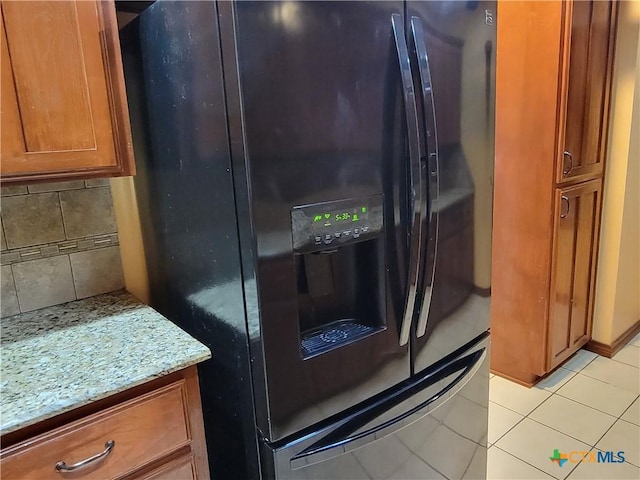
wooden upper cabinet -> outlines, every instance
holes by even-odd
[[[564,141],[561,145],[557,170],[557,183],[585,180],[602,174],[606,143],[609,105],[609,96],[612,72],[613,51],[615,36],[615,18],[617,2],[603,1],[576,1],[567,3],[567,8],[571,10],[566,17],[565,52],[568,67],[565,71],[565,82],[566,114],[564,124]]]
[[[84,178],[134,174],[134,166],[128,113],[114,4],[110,1],[24,1],[2,0],[1,5],[1,53],[2,57],[1,118],[2,129],[0,155],[2,181],[15,183],[36,180],[58,180],[66,178]]]
[[[598,179],[562,189],[557,189],[555,198],[556,212],[554,226],[554,270],[551,305],[547,370],[553,369],[585,344],[590,339],[596,256],[599,225],[602,180]]]

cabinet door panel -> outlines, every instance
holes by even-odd
[[[554,276],[552,280],[552,299],[550,315],[549,342],[549,369],[555,367],[587,342],[590,337],[597,235],[599,230],[599,220],[601,185],[600,179],[556,191],[556,212],[554,246]]]
[[[572,180],[580,176],[591,176],[601,174],[603,169],[602,164],[605,152],[613,44],[615,29],[616,2],[579,1],[573,3],[570,27],[570,46],[568,72],[567,99],[564,141],[564,148],[558,166],[558,182]]]
[[[97,3],[93,1],[49,1],[29,2],[4,0],[2,4],[3,37],[2,56],[3,69],[2,104],[2,124],[9,126],[13,138],[1,147],[3,176],[111,166],[117,165],[109,99],[109,88],[104,61],[102,29]]]
[[[561,217],[558,223],[556,235],[555,287],[553,308],[552,329],[550,329],[552,350],[552,355],[554,359],[568,348],[569,344],[570,320],[571,316],[573,273],[573,268],[575,260],[576,222],[576,208],[570,208],[571,199],[560,193],[560,212]]]

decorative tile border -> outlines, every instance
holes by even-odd
[[[65,240],[53,243],[36,246],[32,246],[19,249],[7,250],[0,254],[0,265],[8,265],[38,259],[64,254],[69,254],[81,251],[93,250],[112,246],[119,245],[119,241],[117,233],[100,235],[74,240]]]

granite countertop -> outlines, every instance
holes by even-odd
[[[126,292],[116,292],[17,315],[2,320],[0,331],[1,356],[0,373],[0,436],[181,369],[210,358],[211,354],[208,348],[197,341],[157,312]]]

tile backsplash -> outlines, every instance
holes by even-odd
[[[0,205],[1,291],[0,316],[4,317],[120,289],[124,284],[116,225],[108,179],[95,179],[22,186],[2,187]]]

